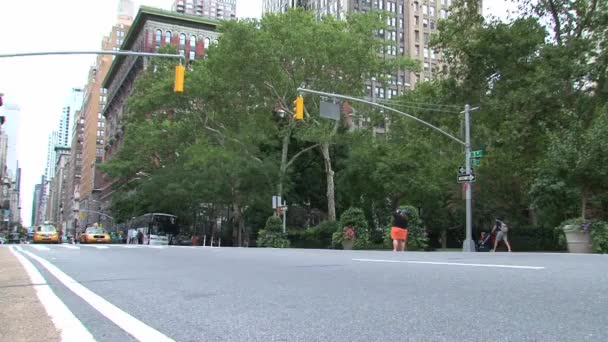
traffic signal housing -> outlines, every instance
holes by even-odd
[[[296,120],[303,120],[304,116],[304,100],[302,96],[298,96],[294,102],[295,107],[294,108],[294,113],[293,118]]]
[[[175,70],[174,91],[176,93],[182,93],[184,88],[185,67],[181,64],[180,64],[178,65],[177,65]]]

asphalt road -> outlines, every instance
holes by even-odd
[[[432,253],[360,251],[178,247],[151,248],[147,246],[128,248],[124,246],[39,246],[25,245],[22,253],[38,268],[53,290],[98,341],[137,341],[125,328],[131,324],[128,319],[117,319],[126,326],[121,328],[110,320],[114,313],[100,313],[97,302],[92,304],[78,295],[44,267],[39,258],[51,263],[78,283],[152,329],[176,341],[553,341],[608,341],[608,256],[596,255],[493,253]],[[140,340],[154,341],[158,338],[139,336]]]

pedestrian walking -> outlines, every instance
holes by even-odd
[[[511,252],[511,248],[510,244],[508,240],[508,230],[509,230],[508,226],[504,223],[502,218],[498,218],[496,219],[495,220],[495,224],[492,230],[492,233],[496,232],[496,237],[494,243],[494,247],[492,251],[495,252],[500,241],[504,241],[505,245],[507,246],[508,252]]]
[[[408,217],[408,211],[404,209],[400,211],[398,210],[393,213],[393,222],[391,230],[391,237],[393,241],[393,252],[404,251],[407,243],[409,218]]]

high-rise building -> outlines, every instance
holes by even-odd
[[[45,172],[45,176],[47,180],[51,180],[55,173],[56,155],[55,148],[59,142],[59,133],[56,131],[52,131],[48,138],[47,149],[47,158]]]
[[[393,46],[388,47],[384,53],[386,57],[397,56],[406,56],[420,61],[422,68],[421,72],[411,72],[402,70],[392,76],[389,84],[385,87],[370,81],[367,87],[370,97],[378,99],[389,99],[414,86],[417,82],[431,79],[439,73],[445,71],[441,59],[440,52],[433,50],[429,45],[432,35],[437,32],[437,22],[450,14],[451,0],[291,0],[264,0],[264,13],[279,13],[284,12],[293,7],[299,6],[314,11],[319,19],[325,15],[332,15],[343,19],[348,12],[379,10],[386,11],[391,14],[387,21],[387,28],[377,33],[386,40],[394,42]]]
[[[99,55],[94,65],[90,68],[87,83],[84,90],[84,103],[80,115],[82,119],[82,145],[80,149],[81,158],[77,158],[71,162],[80,163],[80,178],[76,185],[72,185],[72,194],[78,193],[78,201],[92,201],[92,193],[96,191],[95,168],[97,164],[102,162],[104,158],[105,134],[105,120],[102,114],[105,108],[107,99],[107,89],[100,86],[110,68],[115,57],[108,55]],[[133,20],[134,12],[133,0],[119,0],[117,23],[112,28],[110,33],[104,37],[101,43],[101,49],[116,51],[120,50]],[[88,202],[83,206],[79,202],[78,207],[88,208]],[[78,147],[74,152],[78,154]],[[78,176],[78,171],[73,173]]]
[[[78,228],[78,216],[80,196],[80,189],[82,173],[83,144],[85,131],[84,126],[85,120],[83,111],[80,109],[74,112],[74,119],[72,125],[71,140],[71,156],[69,159],[69,164],[66,168],[66,194],[63,204],[65,215],[66,232],[68,236],[76,236],[75,228]]]
[[[33,204],[32,211],[32,225],[38,225],[46,220],[46,201],[45,196],[46,192],[47,182],[43,175],[41,178],[41,183],[35,185]]]
[[[236,0],[175,0],[172,6],[172,10],[179,13],[196,16],[205,17],[216,19],[236,19]]]

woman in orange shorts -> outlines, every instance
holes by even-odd
[[[407,228],[408,224],[408,212],[406,209],[393,213],[393,222],[391,230],[391,237],[393,241],[393,251],[404,251],[407,241],[408,232]]]

